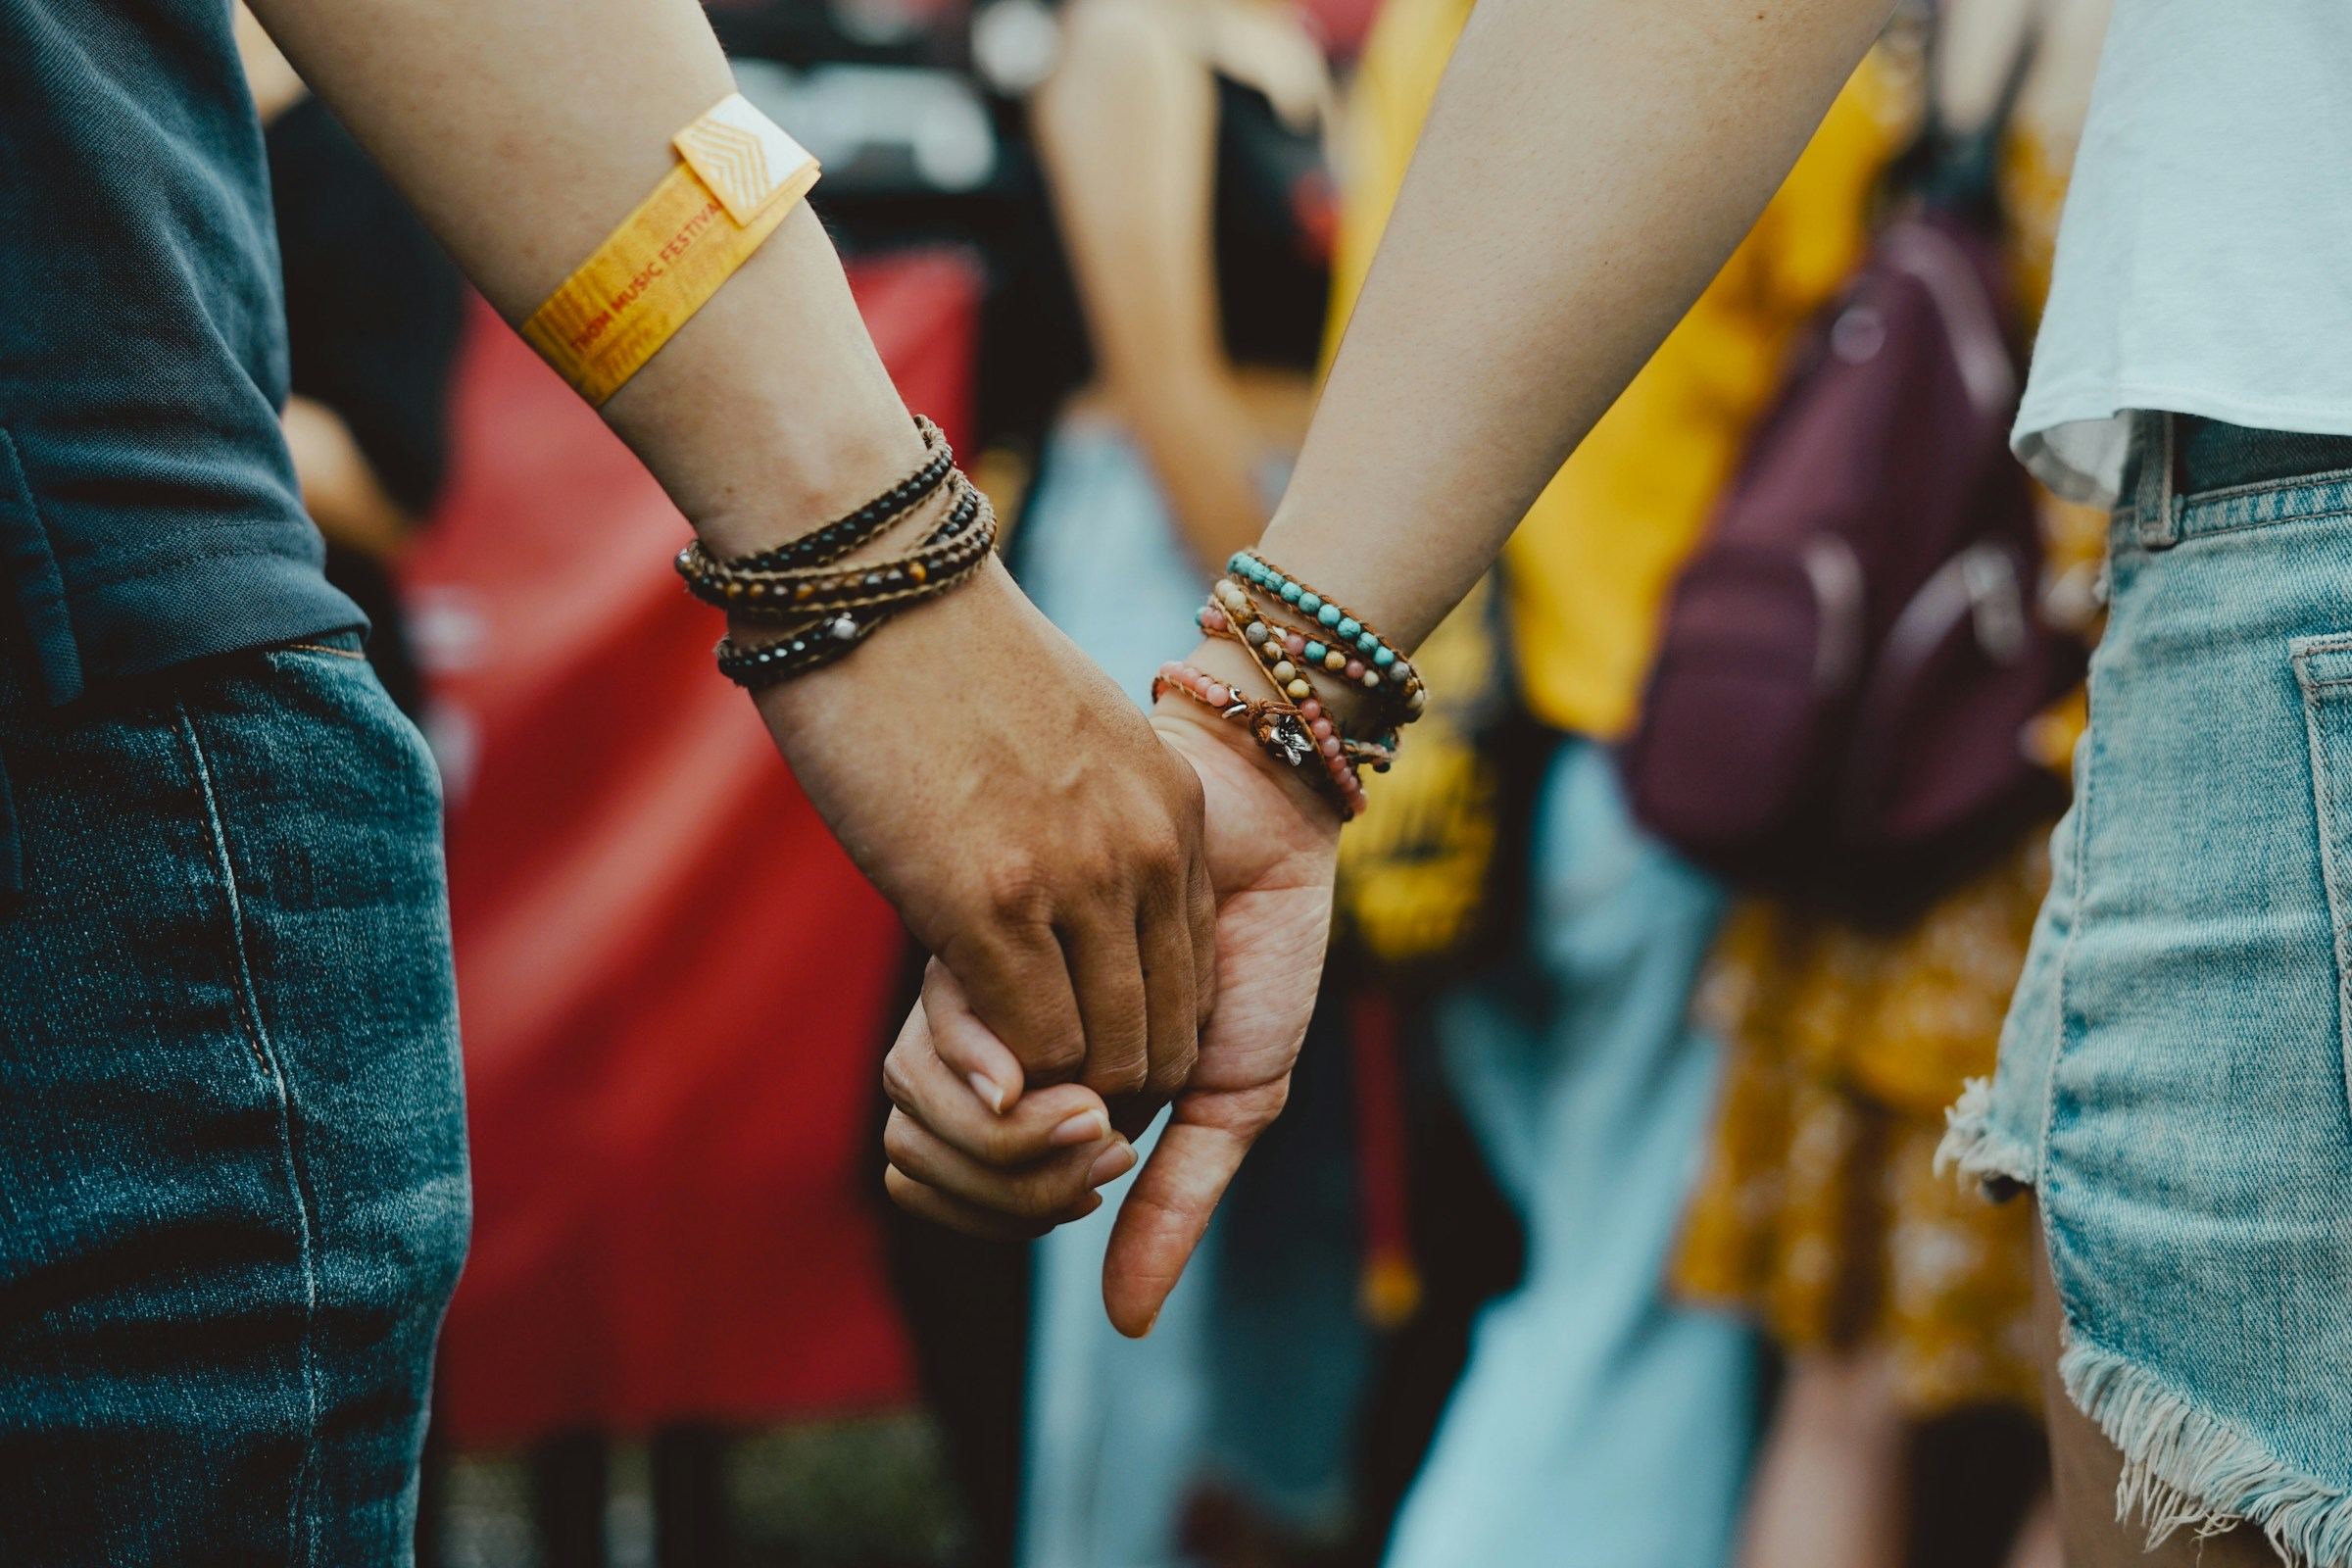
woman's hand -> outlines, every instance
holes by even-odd
[[[1204,852],[1217,898],[1217,1000],[1190,1079],[1174,1099],[1170,1120],[1121,1206],[1104,1263],[1104,1300],[1113,1325],[1132,1337],[1148,1333],[1248,1149],[1280,1112],[1315,999],[1328,933],[1338,827],[1335,811],[1291,772],[1276,768],[1237,726],[1171,699],[1152,719],[1162,739],[1198,774],[1204,801]],[[1094,1190],[1133,1166],[1103,1102],[1062,1086],[1043,1110],[1004,1046],[977,1024],[949,980],[935,970],[923,1004],[891,1054],[886,1080],[897,1107],[887,1139],[891,1195],[908,1210],[983,1235],[1036,1234],[1100,1206]]]

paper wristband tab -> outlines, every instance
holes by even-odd
[[[760,246],[819,177],[816,159],[738,93],[721,101],[673,138],[682,161],[521,327],[522,336],[589,402],[600,405],[625,384]]]

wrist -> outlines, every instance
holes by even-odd
[[[638,454],[715,555],[725,560],[755,553],[814,529],[883,492],[923,462],[923,446],[894,383],[866,334],[844,272],[818,220],[803,203],[730,279],[600,412]]]
[[[1243,724],[1221,717],[1188,698],[1171,692],[1155,703],[1151,719],[1156,729],[1206,737],[1272,782],[1318,823],[1328,823],[1335,833],[1345,820],[1337,803],[1324,790],[1316,788],[1302,770],[1277,762]],[[1267,682],[1250,657],[1224,638],[1209,638],[1200,645],[1185,662],[1247,695],[1261,694]]]
[[[1257,662],[1226,636],[1206,638],[1186,661],[1250,698],[1271,696],[1271,682]],[[1361,735],[1375,728],[1381,715],[1378,702],[1370,693],[1335,680],[1320,685],[1316,693],[1330,718],[1346,733]]]
[[[722,562],[755,555],[810,534],[891,489],[923,465],[927,455],[913,420],[903,414],[880,424],[870,420],[841,429],[837,440],[749,483],[731,484],[689,517],[706,547]],[[948,505],[943,486],[881,534],[842,557],[842,563],[880,559],[898,550],[918,523],[924,532],[939,521]]]
[[[830,730],[837,716],[859,715],[858,723],[906,724],[906,705],[914,694],[938,688],[941,664],[956,662],[959,651],[1016,642],[1028,631],[1022,619],[1035,614],[1000,561],[993,556],[958,589],[896,612],[844,660],[753,693],[756,705],[780,742],[802,729]],[[749,634],[763,639],[774,637],[773,627],[753,627]]]

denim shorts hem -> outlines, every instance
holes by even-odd
[[[2298,1471],[2259,1442],[2170,1386],[2154,1371],[2087,1339],[2073,1327],[2070,1313],[2068,1339],[2057,1369],[2067,1396],[2120,1451],[2124,1462],[2117,1490],[2117,1515],[2145,1525],[2150,1551],[2180,1529],[2211,1536],[2244,1523],[2258,1528],[2288,1568],[2338,1568],[2352,1559],[2352,1495]]]
[[[1946,1111],[1946,1132],[1935,1154],[1936,1170],[1981,1188],[1988,1199],[2003,1200],[2035,1184],[2037,1163],[2032,1145],[1997,1125],[1992,1081],[1984,1078],[1969,1079],[1958,1102]]]

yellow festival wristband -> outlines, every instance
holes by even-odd
[[[523,337],[590,403],[600,405],[617,391],[710,298],[767,237],[819,177],[817,161],[740,94],[727,97],[678,134],[673,143],[682,161],[602,245],[521,326]]]

